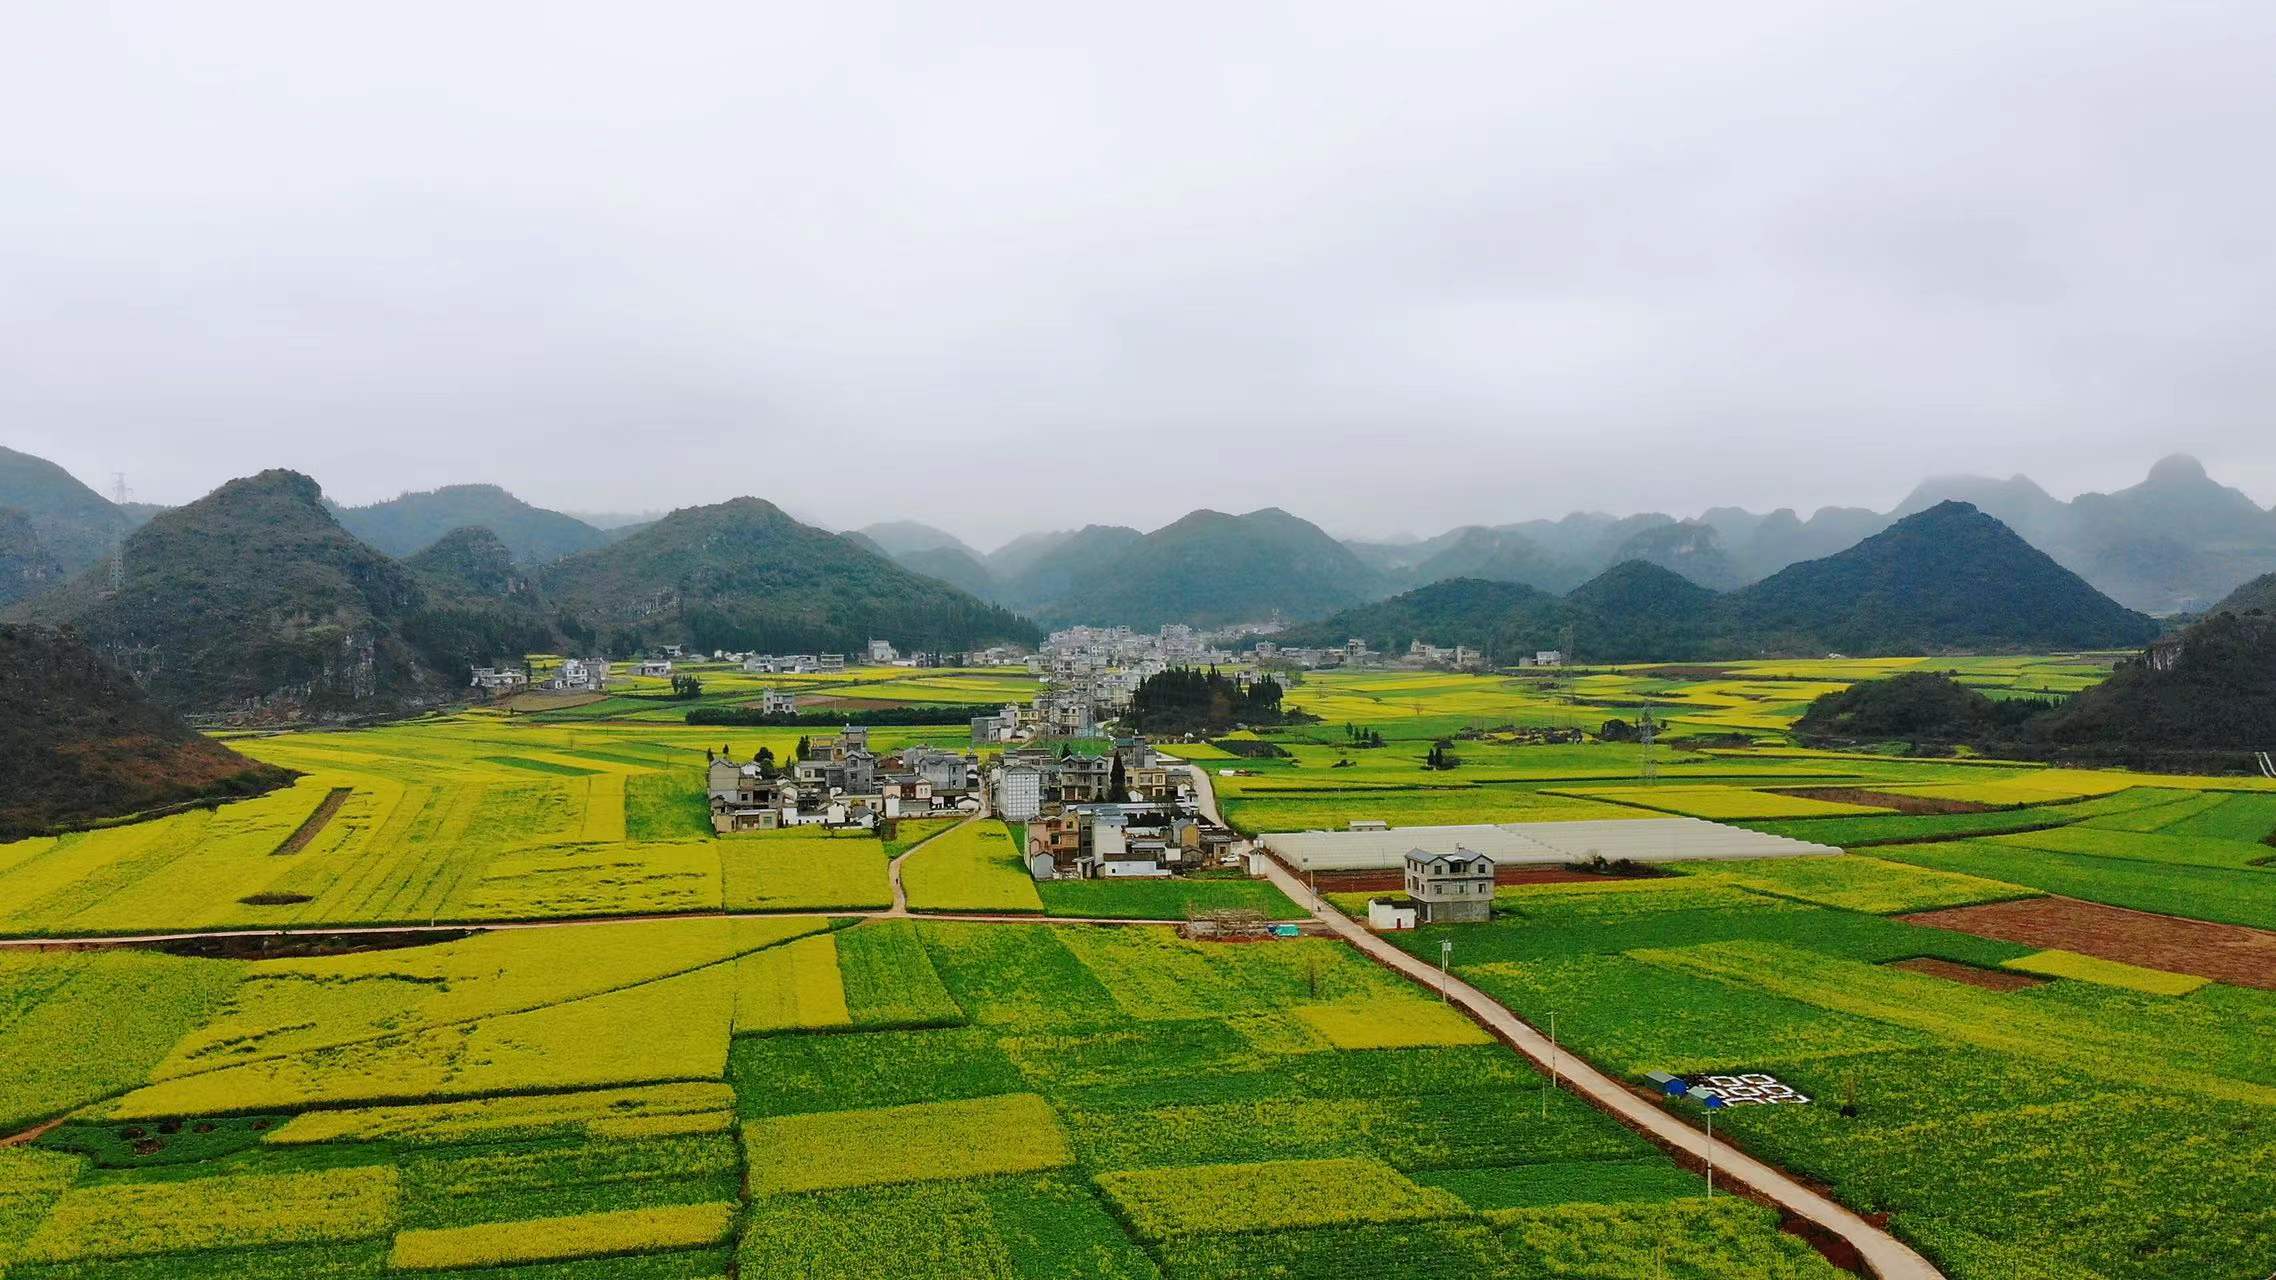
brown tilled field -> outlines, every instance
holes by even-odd
[[[1810,787],[1806,788],[1779,788],[1777,793],[1810,799],[1891,809],[1904,814],[1948,814],[1985,812],[1993,810],[1995,806],[1952,799],[1895,794],[1858,788]]]
[[[2057,948],[2155,969],[2198,976],[2236,985],[2276,991],[2276,932],[2157,915],[2059,897],[2045,897],[1917,913],[1900,917],[1909,922],[2044,948]]]
[[[2010,991],[2043,985],[2048,979],[2018,971],[1985,968],[1932,957],[1917,957],[1889,963],[1888,967],[1941,978],[1994,991]]]

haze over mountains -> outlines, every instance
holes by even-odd
[[[458,695],[465,666],[537,649],[625,653],[662,642],[730,649],[849,651],[875,635],[912,650],[1036,641],[1043,625],[1285,622],[1287,642],[1468,643],[1506,656],[1572,642],[1584,660],[2132,645],[2156,627],[2103,582],[2164,608],[2267,596],[2247,581],[2276,570],[2276,517],[2182,457],[2161,461],[2141,485],[2063,503],[2022,479],[1925,481],[1895,515],[1831,508],[1808,517],[1715,507],[1694,520],[1578,513],[1559,520],[1467,527],[1408,543],[1344,543],[1286,510],[1194,511],[1149,532],[1108,524],[1022,537],[985,556],[949,533],[907,520],[836,534],[796,520],[768,501],[746,497],[604,532],[491,485],[454,486],[351,509],[328,503],[312,479],[279,470],[233,482],[198,502],[142,520],[41,459],[0,451],[0,601],[14,617],[75,626],[165,706],[202,715],[360,715],[432,705]],[[108,547],[125,537],[124,583],[112,589]],[[1928,501],[1956,490],[1983,504]]]
[[[1122,622],[1144,627],[1156,616],[1209,621],[1303,616],[1339,594],[1378,598],[1450,578],[1480,578],[1564,593],[1623,561],[1641,560],[1670,570],[1699,585],[1724,592],[1766,578],[1787,566],[1831,555],[1942,501],[1962,500],[2008,525],[2060,564],[2129,608],[2160,614],[2204,610],[2253,575],[2276,570],[2276,513],[2210,478],[2196,460],[2176,455],[2159,462],[2140,485],[2063,502],[2022,476],[2003,480],[1964,476],[1931,477],[1888,513],[1853,507],[1825,507],[1804,518],[1789,508],[1760,513],[1715,506],[1688,520],[1657,512],[1617,517],[1593,511],[1497,526],[1469,525],[1408,542],[1344,541],[1356,562],[1334,567],[1337,587],[1257,594],[1255,608],[1241,619],[1219,619],[1217,602],[1255,578],[1252,566],[1286,555],[1302,566],[1334,564],[1311,535],[1328,536],[1302,520],[1308,534],[1253,521],[1255,538],[1222,527],[1212,536],[1228,558],[1220,568],[1176,553],[1188,537],[1173,524],[1151,535],[1117,525],[1026,535],[984,557],[948,532],[905,520],[862,530],[901,563],[1050,622]],[[1155,593],[1077,589],[1078,583],[1110,571],[1116,577],[1150,582]],[[1132,545],[1150,537],[1156,548],[1121,562]]]
[[[625,652],[656,643],[848,650],[874,634],[917,648],[963,648],[1041,639],[1032,622],[936,581],[913,574],[847,538],[802,524],[752,498],[675,512],[618,540],[532,568],[496,533],[479,525],[453,529],[400,562],[348,532],[310,477],[275,469],[226,484],[197,502],[162,512],[125,538],[122,581],[113,585],[107,556],[6,611],[11,620],[68,627],[166,709],[189,715],[249,720],[334,719],[403,713],[448,702],[463,693],[468,666],[549,650]],[[522,503],[477,491],[493,511],[526,518]],[[526,520],[523,532],[558,525]]]
[[[1735,592],[1718,593],[1644,560],[1624,560],[1561,597],[1521,585],[1466,578],[1442,582],[1282,632],[1272,638],[1284,645],[1334,645],[1356,636],[1382,651],[1401,652],[1411,641],[1476,647],[1504,664],[1538,649],[1569,649],[1586,662],[1721,660],[1791,654],[1913,654],[2026,647],[2115,648],[2143,645],[2161,630],[2157,621],[2116,604],[1991,517],[1962,502],[1946,502],[1909,517],[1833,556],[1799,563]]]

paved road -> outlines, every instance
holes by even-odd
[[[1456,977],[1442,981],[1446,997],[1487,1024],[1546,1070],[1554,1060],[1559,1077],[1579,1094],[1650,1137],[1703,1161],[1711,1158],[1717,1179],[1740,1183],[1774,1203],[1830,1231],[1854,1246],[1880,1280],[1940,1280],[1942,1273],[1910,1247],[1782,1171],[1718,1139],[1712,1142],[1700,1131],[1563,1049],[1489,996]],[[1293,874],[1276,862],[1266,862],[1267,876],[1295,901],[1310,906],[1337,935],[1420,984],[1441,990],[1440,972],[1422,960],[1389,943],[1314,896]]]

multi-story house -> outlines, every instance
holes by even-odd
[[[1009,763],[1000,768],[996,775],[996,815],[1009,822],[1025,822],[1041,815],[1044,796],[1045,773],[1043,769],[1033,764]]]
[[[1420,924],[1489,922],[1495,890],[1495,864],[1491,857],[1458,847],[1451,852],[1434,853],[1415,848],[1403,860],[1406,894],[1416,905]]]

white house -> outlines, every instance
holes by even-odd
[[[770,688],[763,692],[761,709],[763,714],[774,715],[778,714],[785,715],[794,714],[796,710],[796,695],[787,691],[778,691]]]
[[[1012,822],[1025,822],[1040,815],[1043,792],[1043,771],[1031,765],[1015,764],[999,770],[997,778],[996,816]]]
[[[673,673],[673,662],[669,659],[648,659],[640,662],[637,669],[637,675],[648,677],[670,677]]]
[[[1458,846],[1450,852],[1430,852],[1420,849],[1411,850],[1404,859],[1404,876],[1408,899],[1418,905],[1423,923],[1453,923],[1490,921],[1495,890],[1495,862],[1491,857]]]
[[[1379,931],[1414,929],[1418,923],[1419,909],[1412,899],[1379,897],[1368,900],[1368,924],[1370,928]]]
[[[549,684],[553,689],[563,691],[597,691],[606,688],[610,669],[609,662],[597,659],[566,658],[560,670]]]

